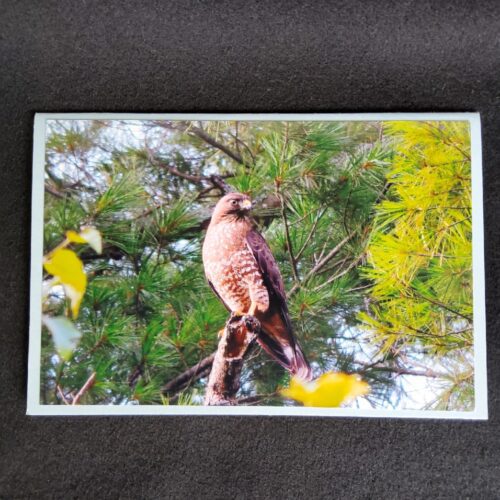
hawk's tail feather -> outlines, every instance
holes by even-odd
[[[299,345],[296,342],[294,347],[288,345],[284,345],[276,341],[273,337],[263,330],[261,330],[257,339],[262,348],[282,366],[293,374],[302,379],[308,381],[312,379],[312,370]]]
[[[312,380],[313,376],[311,367],[300,347],[297,343],[295,346],[295,368],[296,366],[295,375],[296,375],[303,380],[308,381]]]

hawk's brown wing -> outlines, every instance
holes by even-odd
[[[246,241],[257,263],[269,296],[269,308],[266,313],[257,315],[262,327],[262,331],[258,338],[260,345],[284,367],[304,379],[311,379],[311,368],[295,338],[293,331],[286,300],[286,294],[280,271],[272,253],[266,241],[258,231],[252,228],[247,235]]]

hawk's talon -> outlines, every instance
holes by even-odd
[[[261,326],[260,322],[254,316],[248,315],[243,316],[243,320],[248,331],[253,332],[251,333],[256,333],[260,330]]]

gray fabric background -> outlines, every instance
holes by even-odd
[[[496,0],[478,2],[464,1],[243,1],[23,1],[0,1],[0,278],[0,357],[1,388],[0,497],[5,498],[480,498],[500,498],[499,299],[499,251],[500,73],[500,3]],[[483,124],[490,421],[484,422],[361,419],[140,417],[46,418],[25,416],[28,325],[29,243],[32,128],[34,111],[203,111],[278,112],[435,111],[481,111]]]

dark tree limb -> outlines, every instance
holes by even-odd
[[[249,347],[255,339],[260,329],[260,323],[252,316],[244,316],[242,317],[233,317],[228,321],[220,339],[213,363],[212,369],[210,373],[204,404],[209,406],[218,405],[233,405],[237,404],[235,398],[240,386],[240,378],[244,357]]]
[[[364,375],[368,371],[371,369],[381,371],[393,373],[395,377],[403,375],[420,376],[431,378],[440,378],[445,379],[450,377],[449,374],[433,370],[426,367],[422,370],[415,370],[404,368],[397,366],[384,366],[381,362],[369,363],[357,360],[353,363],[363,366],[363,368],[354,372]]]
[[[296,256],[295,258],[290,234],[288,218],[286,213],[286,209],[284,197],[280,192],[278,186],[276,189],[276,194],[280,201],[281,215],[283,220],[285,231],[286,243],[290,262],[294,280],[296,284],[300,285],[300,280],[298,270],[297,261]]]
[[[226,174],[225,176],[215,175],[211,175],[209,178],[212,185],[217,188],[223,193],[221,194],[227,194],[234,191],[234,188],[225,182],[224,178],[233,177],[234,177],[234,174]]]
[[[147,144],[145,144],[145,149],[148,159],[153,165],[166,170],[172,175],[180,178],[200,187],[205,187],[202,192],[208,192],[214,189],[219,189],[223,195],[231,191],[234,189],[223,180],[227,178],[234,177],[235,173],[229,173],[222,175],[210,175],[208,176],[181,171],[174,165],[161,159],[155,151],[151,150]]]
[[[164,394],[170,395],[175,394],[189,386],[193,382],[208,375],[212,367],[216,353],[212,353],[212,354],[203,359],[198,363],[176,377],[163,386],[161,390]]]
[[[64,199],[65,197],[66,196],[54,187],[48,184],[45,184],[45,191],[55,197],[59,199]]]
[[[218,141],[213,137],[209,135],[206,131],[198,127],[190,127],[188,131],[189,135],[194,135],[213,147],[221,151],[238,163],[242,165],[245,165],[243,158],[236,152],[232,150],[224,144]]]
[[[153,121],[155,125],[168,130],[175,130],[193,136],[195,136],[214,148],[219,150],[238,163],[242,165],[246,165],[244,160],[240,154],[232,149],[227,145],[222,143],[213,137],[200,127],[193,126],[192,124],[185,126],[190,122],[178,122],[184,125],[177,125],[172,122],[160,121]]]

